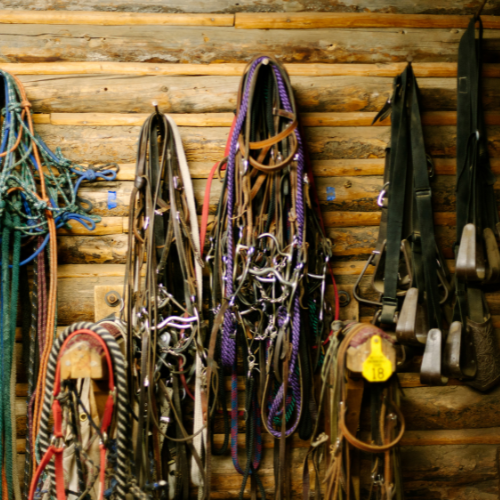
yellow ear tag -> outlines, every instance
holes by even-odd
[[[364,378],[370,382],[383,382],[389,379],[393,370],[391,361],[382,353],[382,340],[380,336],[374,335],[371,339],[371,352],[363,364],[362,374]]]

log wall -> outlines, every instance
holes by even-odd
[[[482,1],[478,0],[419,0],[182,0],[0,0],[0,66],[19,75],[33,104],[38,130],[51,148],[60,147],[66,156],[85,165],[116,161],[122,167],[116,182],[85,184],[81,195],[91,200],[102,221],[92,234],[77,226],[59,233],[59,327],[80,320],[94,320],[94,286],[123,284],[127,247],[128,211],[139,128],[155,99],[163,112],[173,113],[178,121],[194,181],[196,197],[200,205],[211,163],[222,158],[236,99],[237,86],[244,65],[258,53],[272,54],[287,65],[301,110],[328,233],[334,242],[334,269],[340,288],[350,290],[375,242],[380,215],[376,202],[382,183],[384,149],[389,138],[389,121],[372,128],[369,123],[391,93],[392,79],[411,58],[421,87],[427,151],[435,157],[434,202],[438,241],[449,260],[454,239],[456,120],[456,67],[458,44],[470,16]],[[421,386],[417,374],[400,375],[405,394],[403,404],[408,430],[403,440],[402,458],[406,499],[498,500],[499,496],[498,447],[500,443],[500,387],[482,395],[455,380],[441,388]],[[489,0],[484,10],[484,105],[487,112],[489,148],[495,173],[500,174],[500,16],[500,0]],[[237,498],[240,481],[229,456],[213,458],[214,498]],[[17,425],[20,472],[24,449],[26,386],[18,343]],[[293,437],[292,477],[301,478],[301,463],[309,444]],[[273,487],[271,441],[266,437],[263,444],[267,451],[262,467],[263,483],[271,495]],[[500,291],[487,294],[496,327],[500,328]],[[117,191],[117,208],[107,209],[108,191]],[[215,182],[209,201],[213,210],[221,189]],[[294,497],[301,496],[301,483],[293,480]],[[360,317],[368,319],[373,310],[361,308]],[[361,287],[368,293],[368,276]],[[500,182],[496,186],[500,202]]]

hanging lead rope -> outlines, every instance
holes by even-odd
[[[111,447],[116,448],[116,462],[114,475],[115,485],[111,491],[111,498],[125,498],[129,491],[137,498],[145,499],[146,495],[138,493],[130,468],[131,432],[131,419],[129,397],[124,357],[114,337],[105,329],[95,324],[82,322],[66,328],[56,339],[51,349],[48,362],[46,383],[40,425],[40,434],[39,441],[42,460],[34,476],[29,492],[29,500],[33,500],[39,485],[39,480],[46,469],[49,473],[44,482],[48,494],[55,487],[58,499],[65,498],[64,470],[62,462],[64,450],[67,446],[74,444],[78,437],[73,435],[71,441],[67,441],[67,433],[63,429],[62,410],[67,407],[67,415],[72,413],[69,387],[66,383],[61,394],[60,363],[61,355],[68,346],[69,342],[84,339],[98,344],[104,353],[108,369],[108,385],[110,390],[100,428],[100,454],[99,473],[88,479],[91,483],[86,482],[84,491],[76,492],[85,495],[93,486],[93,481],[99,481],[100,500],[102,500],[107,484],[105,472]],[[116,430],[112,440],[108,430],[112,421],[116,421]],[[54,432],[50,431],[49,422],[51,413],[54,417]],[[64,423],[69,421],[65,416]],[[53,456],[55,461],[51,462]]]

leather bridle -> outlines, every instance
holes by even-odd
[[[222,322],[221,329],[213,328],[210,344],[208,364],[222,363],[218,373],[218,391],[209,402],[211,413],[224,397],[221,380],[223,372],[231,375],[231,453],[236,470],[243,476],[240,498],[243,494],[247,480],[251,480],[252,495],[265,494],[257,473],[262,453],[260,435],[262,426],[278,441],[275,450],[276,499],[290,496],[288,471],[286,464],[286,439],[297,430],[308,437],[312,430],[310,423],[310,407],[315,404],[311,391],[303,391],[304,380],[311,384],[314,369],[310,349],[315,344],[321,346],[328,325],[324,296],[328,263],[331,253],[330,242],[326,239],[315,209],[312,204],[303,140],[298,128],[298,114],[289,78],[282,66],[273,57],[259,56],[247,66],[239,88],[236,115],[226,149],[227,157],[218,168],[226,166],[222,192],[211,233],[207,261],[211,266],[211,306],[216,324]],[[246,467],[239,463],[237,453],[237,359],[240,348],[246,377]],[[313,340],[307,338],[309,314],[315,325]],[[221,303],[224,307],[223,321],[220,312]],[[204,199],[209,199],[209,184]],[[209,209],[204,206],[205,221]],[[309,251],[309,244],[314,245],[314,251]]]
[[[134,427],[136,476],[140,488],[166,488],[173,483],[176,498],[188,499],[190,482],[188,448],[193,458],[190,477],[203,493],[205,483],[203,457],[206,435],[202,414],[202,391],[204,384],[205,360],[202,308],[202,264],[200,255],[199,234],[193,188],[178,129],[171,117],[155,112],[148,118],[141,129],[134,186],[130,202],[129,247],[125,284],[125,316],[128,331],[127,338],[128,361],[130,368],[130,383],[136,396],[132,406],[139,419]],[[194,433],[191,437],[184,428],[183,398],[180,393],[195,398],[195,420]],[[169,473],[170,454],[175,454],[175,472],[173,476]],[[155,470],[152,476],[149,459],[150,453],[154,456]],[[195,381],[195,395],[192,394],[187,384]]]

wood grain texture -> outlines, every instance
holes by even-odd
[[[380,12],[414,14],[441,14],[470,15],[476,12],[482,0],[472,0],[465,2],[461,0],[443,0],[438,3],[431,0],[421,0],[417,2],[413,0],[264,0],[260,1],[250,0],[205,0],[201,2],[197,0],[150,0],[146,2],[138,0],[1,0],[0,8],[7,9],[58,10],[75,10],[117,12],[129,12],[174,13],[179,12],[190,13],[194,12],[211,13],[260,12],[299,12],[306,11],[313,12],[317,11],[344,12]],[[489,0],[483,9],[483,14],[500,15],[500,2],[496,0]]]
[[[141,126],[150,114],[116,113],[51,113],[40,115],[44,118],[37,123],[42,123],[55,125],[116,126]],[[376,112],[352,112],[346,113],[318,112],[316,113],[300,113],[300,121],[303,126],[308,127],[326,126],[331,127],[382,126],[389,126],[391,122],[390,116],[382,121],[373,122],[377,114]],[[234,119],[234,113],[213,113],[193,114],[170,114],[178,126],[207,127],[230,127]],[[421,116],[422,126],[457,125],[457,113],[453,111],[425,111]],[[485,117],[485,125],[500,125],[500,112],[486,112]]]
[[[383,175],[385,159],[381,158],[374,158],[370,159],[352,159],[320,160],[312,161],[313,172],[315,177],[341,177],[364,176],[379,176]],[[452,158],[433,158],[435,174],[439,176],[444,175],[455,175],[456,169],[456,159]],[[207,178],[210,171],[214,164],[213,162],[190,162],[189,166],[192,179],[200,179]],[[119,164],[119,171],[117,175],[117,180],[121,181],[126,180],[134,180],[135,176],[135,164]],[[491,158],[490,163],[493,172],[496,176],[500,174],[500,158]]]
[[[466,386],[453,386],[449,387],[410,388],[405,390],[406,397],[402,402],[402,410],[405,416],[408,430],[430,429],[445,429],[482,428],[485,424],[485,415],[488,415],[488,426],[500,426],[500,412],[496,410],[500,407],[500,388],[498,387],[484,394]]]
[[[179,26],[234,26],[234,16],[227,14],[198,14],[172,13],[167,15],[159,13],[154,14],[130,12],[120,12],[116,13],[84,11],[49,11],[19,10],[0,10],[0,24],[44,24],[67,25],[97,25],[101,26],[132,25],[156,25]]]
[[[87,235],[64,236],[58,238],[58,261],[62,264],[125,264],[127,255],[128,241],[126,234],[114,234],[101,236]],[[378,235],[378,226],[370,227],[342,227],[338,225],[333,228],[327,228],[327,234],[333,243],[332,253],[335,258],[344,257],[366,259],[375,247]],[[456,238],[455,227],[436,227],[436,241],[444,256],[450,259],[454,257],[453,246]]]
[[[322,12],[310,13],[275,13],[271,14],[249,13],[236,13],[235,18],[235,27],[242,29],[298,29],[341,28],[378,28],[383,27],[418,28],[466,28],[470,21],[470,16],[448,15],[404,14],[343,13],[328,13]],[[495,16],[483,16],[482,20],[485,28],[500,29],[500,20]]]
[[[417,63],[432,62],[456,62],[459,42],[464,29],[433,29],[389,27],[385,28],[290,30],[277,29],[265,30],[241,30],[225,27],[202,26],[194,27],[129,25],[125,26],[61,25],[41,24],[0,24],[0,37],[9,38],[9,43],[0,46],[0,61],[6,63],[107,62],[205,64],[214,63],[246,63],[259,54],[273,54],[281,63],[383,63],[406,62],[409,56]],[[500,41],[496,30],[485,30],[483,44],[483,58],[486,63],[498,62],[500,55]]]
[[[236,106],[236,94],[240,78],[236,76],[156,76],[82,75],[51,76],[45,75],[22,75],[21,79],[35,110],[40,113],[151,113],[153,101],[157,101],[162,112],[175,113],[210,113],[233,112]],[[303,112],[375,112],[382,108],[392,91],[392,78],[371,76],[360,78],[349,76],[292,76],[292,83],[299,108]],[[456,78],[420,78],[419,82],[422,108],[427,111],[456,111]],[[496,79],[484,79],[482,98],[487,110],[500,111],[500,88]]]
[[[359,225],[373,225],[376,221],[372,212],[379,213],[380,208],[377,204],[377,200],[383,185],[382,176],[357,176],[341,176],[317,177],[315,182],[318,198],[323,210],[326,220],[332,220],[327,224],[332,226],[335,220],[339,220],[343,217],[357,218]],[[91,201],[94,207],[93,213],[105,217],[122,217],[128,215],[128,207],[133,184],[131,181],[113,181],[109,182],[83,183],[80,192],[83,197]],[[432,182],[433,204],[436,213],[436,221],[438,225],[454,226],[454,218],[452,214],[455,210],[455,177],[451,175],[436,175]],[[194,195],[200,207],[202,205],[207,183],[206,178],[193,178]],[[216,178],[211,186],[209,202],[211,211],[215,210],[222,188],[221,183]],[[116,208],[108,208],[108,191],[116,191]],[[500,181],[493,186],[500,200]],[[348,215],[344,212],[354,212]],[[330,212],[342,212],[337,214]],[[101,230],[106,231],[106,227]]]
[[[59,126],[42,124],[37,126],[37,130],[50,148],[60,147],[64,155],[78,163],[135,163],[137,137],[139,133],[139,127],[130,126],[112,127]],[[310,127],[305,129],[305,139],[308,144],[311,158],[315,160],[384,158],[390,132],[389,127]],[[181,127],[181,134],[188,162],[213,162],[222,160],[229,129],[224,127],[213,128],[197,127]],[[453,158],[456,153],[456,128],[452,126],[430,126],[424,128],[427,153],[433,156]],[[491,157],[500,158],[500,126],[489,126],[488,131],[488,146]]]
[[[68,75],[77,74],[81,75],[92,74],[125,75],[180,75],[203,76],[207,75],[232,76],[241,76],[246,64],[235,63],[204,64],[136,63],[114,62],[45,62],[43,63],[0,63],[0,68],[21,75]],[[284,64],[290,76],[352,76],[361,77],[370,76],[393,77],[401,73],[408,64],[401,62],[382,64],[325,64],[321,63],[301,64]],[[413,67],[416,77],[457,77],[457,63],[442,62],[438,63],[414,62]],[[482,70],[483,76],[489,78],[498,78],[500,74],[500,64],[484,64]]]

